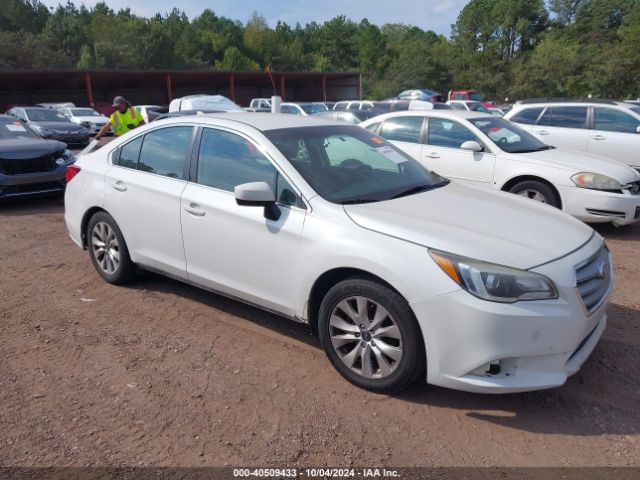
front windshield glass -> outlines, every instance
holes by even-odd
[[[264,132],[269,139],[289,161],[319,195],[330,202],[343,204],[376,202],[411,194],[445,185],[448,181],[427,169],[407,155],[381,138],[362,128],[353,126],[324,126],[320,127],[304,127],[273,130]]]
[[[631,111],[639,115],[640,115],[640,107],[633,107],[635,108],[630,108]]]
[[[27,116],[30,121],[37,122],[45,121],[46,122],[66,122],[68,121],[63,114],[50,109],[30,109],[25,111]]]
[[[30,139],[39,138],[34,132],[20,122],[14,119],[0,119],[0,140],[25,139]]]
[[[483,100],[482,95],[478,92],[470,92],[469,94],[469,98],[472,100],[480,102],[484,101]]]
[[[90,108],[79,108],[75,109],[71,109],[71,113],[75,116],[100,116],[100,114],[94,110]]]
[[[314,103],[312,104],[299,104],[300,107],[308,114],[313,114],[317,112],[327,111],[327,107],[323,104],[318,104]]]
[[[483,104],[479,103],[469,102],[468,105],[469,109],[472,111],[480,112],[485,113],[490,113],[490,112]]]
[[[553,148],[545,144],[532,135],[516,125],[508,121],[498,117],[482,117],[484,118],[468,119],[472,124],[478,128],[485,134],[501,149],[506,152],[513,153],[521,153],[545,150]]]

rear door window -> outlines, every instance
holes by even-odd
[[[398,141],[412,143],[420,143],[421,129],[425,118],[421,116],[403,116],[390,118],[384,121],[380,134],[381,137],[391,141]]]
[[[535,108],[526,108],[522,110],[509,119],[511,121],[517,123],[529,125],[535,125],[536,121],[542,112],[543,107],[537,107]]]
[[[143,171],[172,178],[183,179],[183,175],[186,157],[191,143],[194,128],[191,126],[177,126],[164,128],[152,131],[146,134],[143,141],[138,162],[137,169]]]
[[[640,126],[640,120],[626,113],[619,110],[608,108],[602,108],[596,107],[594,110],[594,129],[596,130],[626,133],[636,133],[637,126]]]
[[[587,114],[588,108],[579,106],[562,106],[560,107],[548,107],[540,119],[537,125],[545,126],[570,128],[585,129],[587,125]]]

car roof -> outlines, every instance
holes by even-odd
[[[385,118],[390,118],[400,116],[430,116],[448,118],[460,118],[465,119],[488,118],[497,118],[497,117],[486,112],[479,112],[463,110],[433,109],[435,110],[417,110],[399,111],[382,114],[367,120],[368,121],[378,118],[381,120]]]
[[[196,117],[199,123],[216,125],[216,120],[222,120],[247,125],[261,131],[265,131],[289,128],[317,126],[344,126],[344,122],[324,118],[316,116],[302,116],[287,114],[277,114],[266,112],[231,112],[229,113],[208,113],[170,118],[161,121],[168,123],[179,123],[192,121]]]
[[[525,107],[543,107],[555,105],[560,106],[616,106],[625,108],[629,108],[633,106],[633,104],[621,101],[605,99],[571,98],[564,99],[558,98],[560,99],[549,98],[551,99],[527,99],[518,101],[512,106],[515,108],[521,109]]]

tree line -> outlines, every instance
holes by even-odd
[[[449,37],[406,24],[388,23],[378,27],[365,19],[357,23],[341,15],[324,22],[290,25],[280,21],[272,27],[260,13],[253,13],[245,23],[218,15],[208,8],[192,20],[178,9],[148,18],[135,15],[128,9],[114,11],[104,2],[88,8],[69,2],[51,10],[38,0],[0,0],[0,69],[207,69],[237,71],[258,71],[270,66],[273,71],[356,71],[362,74],[364,97],[384,98],[409,88],[429,88],[444,92],[451,88],[475,88],[494,99],[546,96],[585,96],[621,98],[636,98],[640,93],[640,0],[470,0],[460,12]]]

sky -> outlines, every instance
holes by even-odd
[[[279,19],[293,26],[298,22],[303,25],[312,21],[321,22],[342,14],[356,22],[366,17],[371,23],[379,25],[386,23],[403,23],[417,26],[425,30],[429,29],[446,36],[450,35],[451,27],[467,0],[385,0],[271,0],[267,1],[251,0],[183,0],[179,2],[168,0],[143,1],[133,0],[105,0],[109,7],[115,10],[129,7],[133,13],[144,16],[150,16],[158,12],[163,13],[169,12],[175,7],[184,10],[191,19],[208,7],[218,15],[246,22],[254,11],[263,14],[272,27]],[[97,0],[72,0],[78,6],[83,3],[88,7],[94,6]],[[49,6],[57,6],[61,0],[46,0],[42,2]]]

